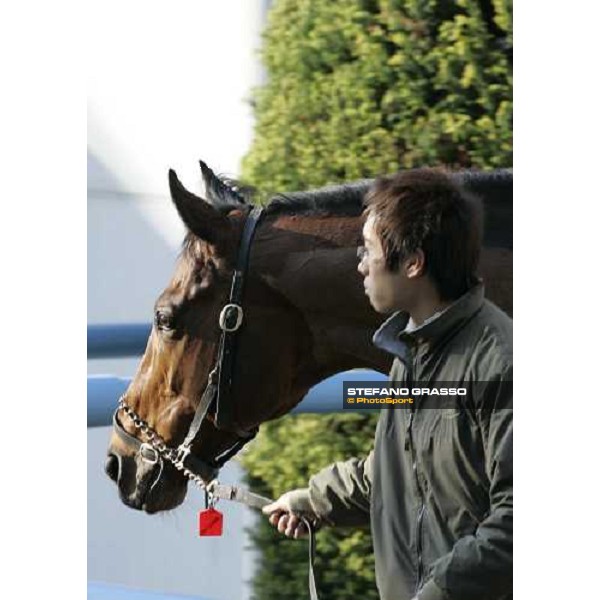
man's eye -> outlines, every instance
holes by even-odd
[[[360,262],[366,258],[368,257],[368,252],[365,246],[359,246],[357,249],[357,257]]]
[[[174,319],[172,314],[162,311],[157,311],[155,315],[155,324],[158,329],[164,330],[168,330],[173,329],[174,325]]]

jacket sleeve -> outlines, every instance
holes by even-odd
[[[344,462],[337,462],[325,468],[309,479],[309,497],[315,513],[328,524],[334,526],[355,526],[368,525],[370,516],[369,510],[372,484],[372,471],[373,449],[365,459],[352,458]]]
[[[417,596],[419,600],[492,600],[510,594],[512,590],[512,527],[513,497],[512,462],[512,368],[505,370],[495,381],[490,382],[482,396],[482,404],[477,412],[482,435],[485,457],[485,466],[489,484],[490,511],[487,517],[483,519],[474,533],[459,539],[450,552],[435,563],[431,579],[426,583]]]

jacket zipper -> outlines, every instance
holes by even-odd
[[[422,525],[425,508],[424,497],[418,478],[416,454],[412,436],[412,428],[414,417],[414,408],[411,408],[407,429],[407,441],[405,444],[405,450],[410,447],[412,466],[415,479],[415,483],[421,505],[417,515],[416,532],[417,558],[417,579],[415,595],[420,588],[423,576],[422,539]],[[412,374],[414,371],[414,364],[413,362],[411,371],[408,375],[409,388],[412,387]]]

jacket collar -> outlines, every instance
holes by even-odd
[[[401,311],[395,313],[385,321],[373,336],[373,342],[375,346],[395,355],[406,361],[408,354],[408,347],[419,344],[423,344],[431,348],[448,333],[471,317],[482,306],[484,295],[484,284],[479,283],[441,312],[435,314],[417,327],[407,330],[409,319],[408,313]]]

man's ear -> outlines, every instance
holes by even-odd
[[[403,262],[402,267],[404,269],[406,277],[410,279],[416,278],[422,276],[425,272],[425,256],[423,251],[419,248],[408,256]]]

